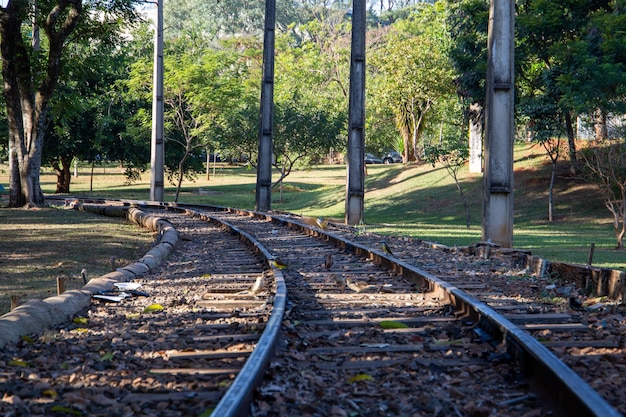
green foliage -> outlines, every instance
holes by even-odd
[[[122,145],[109,149],[109,160],[123,162],[125,169],[125,183],[129,185],[139,181],[149,162],[150,154],[152,115],[152,90],[151,86],[153,53],[153,34],[148,25],[144,24],[137,27],[133,33],[132,40],[125,46],[129,57],[129,62],[124,69],[126,75],[115,83],[115,91],[119,100],[115,103],[125,115],[124,125],[125,129],[120,134],[119,141]]]
[[[623,46],[626,41],[626,33],[624,29],[626,25],[626,12],[603,13],[593,14],[584,28],[585,36],[578,37],[571,42],[570,53],[565,71],[557,77],[557,84],[564,94],[562,101],[580,113],[592,113],[597,109],[602,109],[604,113],[624,113],[626,109],[626,57]]]
[[[516,77],[520,94],[521,112],[535,125],[534,129],[540,138],[549,137],[560,130],[572,132],[571,121],[579,113],[593,114],[598,111],[605,115],[610,112],[623,112],[626,108],[624,101],[625,66],[626,60],[622,47],[616,46],[625,40],[623,30],[626,19],[621,1],[607,1],[593,2],[570,0],[556,2],[545,0],[528,0],[520,3],[516,25],[518,33],[516,59],[520,74]]]
[[[126,132],[125,120],[131,107],[124,102],[115,87],[117,82],[125,76],[125,70],[129,64],[130,56],[126,50],[129,43],[121,34],[123,24],[119,22],[98,30],[97,24],[87,23],[79,28],[79,32],[87,37],[69,44],[63,49],[64,60],[72,64],[63,66],[58,83],[50,104],[42,157],[43,161],[53,167],[57,174],[57,192],[66,193],[70,191],[70,165],[75,158],[92,163],[115,161],[132,165],[141,165],[145,163],[146,148],[119,146]]]
[[[234,51],[220,51],[203,44],[202,40],[192,35],[182,35],[167,42],[164,53],[164,131],[167,144],[165,158],[167,177],[171,183],[180,186],[184,178],[194,180],[197,174],[202,171],[207,146],[214,149],[219,147],[219,138],[224,136],[229,122],[240,105],[247,69]],[[151,125],[151,115],[147,110],[151,78],[148,74],[151,70],[149,57],[145,57],[134,64],[126,82],[130,98],[143,103],[142,111],[138,111],[132,120],[145,136]]]
[[[318,162],[320,155],[327,153],[330,149],[342,146],[344,128],[344,119],[340,115],[321,109],[307,108],[305,103],[299,105],[288,103],[277,107],[275,112],[276,122],[274,141],[275,166],[280,170],[283,165],[287,168],[283,174],[288,174],[296,162],[306,158],[309,162]],[[279,181],[286,176],[282,175]]]
[[[347,97],[349,50],[344,40],[349,28],[345,23],[344,12],[335,12],[329,10],[318,20],[314,20],[298,28],[297,32],[287,33],[277,38],[277,53],[276,68],[278,75],[275,90],[274,135],[274,165],[280,172],[280,176],[275,185],[288,175],[296,163],[310,164],[318,162],[332,150],[342,151],[345,147],[347,112]]]
[[[215,126],[215,139],[217,143],[217,148],[223,159],[228,159],[232,160],[237,159],[244,155],[248,157],[251,164],[256,165],[258,148],[259,124],[259,98],[247,96],[247,100],[243,98],[236,109],[224,115],[225,119],[223,124]]]
[[[456,170],[460,169],[467,161],[469,154],[467,143],[464,141],[448,141],[436,144],[431,145],[426,149],[427,161],[433,165],[433,168],[439,162],[448,168]]]
[[[46,130],[49,126],[48,113],[53,95],[61,78],[62,64],[69,60],[66,71],[72,69],[73,57],[68,58],[68,50],[71,45],[83,42],[99,47],[106,47],[116,44],[121,30],[139,19],[139,14],[135,8],[136,0],[41,1],[12,1],[2,8],[2,24],[0,30],[2,41],[2,73],[9,131],[9,147],[13,149],[23,149],[27,152],[15,152],[10,160],[10,205],[14,207],[23,206],[39,206],[45,203],[39,179]]]
[[[448,1],[447,27],[451,36],[450,57],[458,73],[456,80],[458,94],[470,103],[476,102],[484,104],[486,75],[487,71],[487,38],[488,24],[489,2],[484,0],[464,0],[462,1]]]
[[[469,157],[469,148],[466,141],[458,138],[448,138],[448,140],[442,140],[437,144],[430,145],[425,152],[427,161],[431,163],[434,168],[438,162],[443,165],[447,172],[454,181],[462,199],[466,212],[466,227],[470,229],[471,216],[469,203],[463,191],[459,178],[459,172]]]
[[[227,120],[224,116],[237,107],[237,101],[241,93],[241,83],[240,78],[244,68],[237,64],[236,56],[232,53],[216,51],[208,48],[196,51],[188,45],[189,37],[180,38],[171,45],[174,52],[165,69],[165,127],[166,141],[171,144],[178,144],[180,156],[174,164],[172,158],[173,153],[169,152],[168,165],[170,180],[177,180],[179,188],[184,175],[191,180],[202,168],[202,158],[198,151],[212,145],[217,145],[210,140],[216,134],[216,126],[223,124]]]
[[[370,65],[372,92],[371,106],[376,118],[379,113],[383,116],[379,119],[389,119],[385,116],[390,109],[394,115],[396,125],[404,140],[403,150],[406,159],[410,160],[421,157],[423,150],[420,138],[427,124],[438,125],[438,120],[433,117],[433,109],[444,105],[445,101],[454,100],[455,88],[453,82],[455,75],[448,53],[450,39],[445,29],[445,11],[441,5],[423,5],[411,10],[409,17],[394,23],[384,37],[371,52]]]

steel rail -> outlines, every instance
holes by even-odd
[[[249,407],[254,390],[261,382],[276,348],[287,303],[287,290],[282,272],[268,261],[275,257],[257,240],[253,236],[229,223],[209,215],[202,214],[189,209],[179,208],[170,208],[201,219],[215,223],[227,229],[232,233],[241,237],[265,258],[268,267],[272,269],[275,283],[275,292],[272,312],[263,332],[254,349],[237,375],[226,393],[212,412],[212,416],[227,417],[243,416],[249,414]]]
[[[332,242],[357,254],[367,256],[374,262],[379,263],[404,276],[418,281],[427,291],[434,292],[449,299],[459,312],[468,317],[474,317],[484,327],[504,342],[510,354],[521,362],[525,376],[533,378],[536,383],[549,392],[555,392],[554,398],[567,414],[575,416],[618,417],[622,415],[609,404],[577,374],[537,340],[483,302],[473,297],[456,287],[427,272],[380,251],[347,240],[332,233],[286,217],[265,213],[235,209],[226,209],[230,211],[266,219],[275,223],[299,229],[303,232]]]
[[[244,416],[249,414],[249,408],[254,390],[261,382],[276,348],[287,303],[287,290],[282,272],[268,261],[274,258],[270,251],[251,235],[229,223],[208,215],[197,212],[184,207],[122,200],[98,199],[86,198],[82,200],[103,204],[113,201],[129,206],[139,206],[145,208],[176,211],[217,224],[243,239],[265,258],[268,268],[272,269],[275,286],[275,291],[272,312],[263,332],[254,349],[235,378],[233,382],[212,412],[211,416],[228,417]],[[58,201],[66,199],[59,197],[47,197],[47,199]]]
[[[298,229],[304,233],[323,239],[387,267],[393,271],[415,281],[427,291],[448,299],[456,308],[458,313],[477,322],[494,336],[500,338],[511,355],[520,361],[525,375],[549,392],[554,393],[553,398],[568,415],[584,417],[617,417],[622,415],[609,404],[578,375],[537,340],[487,305],[456,287],[427,272],[380,251],[359,244],[317,227],[281,215],[215,206],[195,204],[177,204],[122,201],[126,205],[138,205],[143,207],[176,210],[189,210],[189,208],[222,211],[264,219],[280,225]],[[232,398],[224,403],[231,405],[212,415],[223,417],[238,416],[245,411],[236,406],[236,397],[246,405],[251,392],[234,393]],[[250,239],[268,260],[273,256],[251,236],[229,224],[232,231]],[[261,378],[261,370],[255,370],[248,378]],[[233,383],[229,391],[242,389],[242,385],[237,386]],[[278,270],[273,271],[282,279],[282,273]],[[204,215],[214,221],[223,222],[216,218]]]

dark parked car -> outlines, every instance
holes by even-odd
[[[366,164],[382,164],[383,162],[383,160],[379,158],[374,156],[373,154],[367,153],[366,152],[364,160]]]
[[[222,162],[222,159],[220,155],[218,154],[211,153],[210,155],[209,153],[209,162]]]
[[[386,153],[383,157],[383,162],[386,164],[396,163],[400,163],[403,162],[403,158],[401,154],[399,152],[395,151],[391,151]]]

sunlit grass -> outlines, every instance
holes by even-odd
[[[540,147],[521,144],[516,147],[514,243],[515,248],[530,250],[536,255],[564,262],[586,263],[590,244],[595,243],[594,265],[626,269],[626,254],[622,251],[614,251],[615,239],[608,213],[594,188],[577,179],[558,178],[555,190],[555,222],[547,222],[547,200],[549,177],[549,165]],[[464,167],[459,173],[459,179],[470,208],[470,228],[466,227],[466,210],[454,182],[442,167],[424,164],[368,165],[365,183],[364,228],[376,233],[414,237],[450,246],[465,246],[482,240],[482,175],[469,173]],[[282,192],[276,187],[272,192],[272,209],[310,216],[331,218],[343,222],[345,209],[345,183],[346,169],[344,165],[332,165],[294,170],[285,180]],[[209,181],[203,174],[194,182],[184,181],[179,202],[206,204],[253,209],[255,205],[256,172],[249,167],[217,165],[215,171],[211,168]],[[124,184],[123,169],[116,167],[96,167],[91,191],[90,167],[81,167],[77,178],[72,178],[72,194],[145,200],[149,200],[149,174],[144,174],[139,182],[129,186]],[[55,178],[48,173],[41,178],[45,193],[54,192]],[[168,185],[165,194],[165,201],[174,201],[175,188]],[[0,176],[0,183],[6,184],[6,177]]]

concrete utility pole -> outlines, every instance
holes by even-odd
[[[365,0],[353,0],[350,84],[347,159],[346,204],[345,215],[345,222],[352,225],[361,223],[363,219],[364,205],[364,157],[365,113],[365,58],[366,24],[366,7]]]
[[[485,159],[482,237],[486,240],[507,247],[513,247],[513,150],[514,128],[514,0],[491,0],[488,34],[488,58],[485,127]]]
[[[256,210],[263,211],[271,210],[272,160],[273,146],[274,78],[275,21],[276,15],[276,0],[266,0],[264,40],[263,65],[263,73],[261,91],[261,103],[260,126],[258,149],[257,180],[256,189]]]
[[[163,202],[164,198],[164,126],[163,122],[164,116],[163,89],[163,0],[157,0],[157,15],[155,21],[154,56],[153,81],[152,131],[151,146],[151,172],[150,195],[151,201]]]

